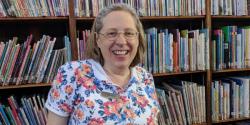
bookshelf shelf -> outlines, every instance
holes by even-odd
[[[250,71],[250,68],[245,68],[241,69],[226,69],[218,71],[213,71],[212,73],[216,74],[223,73],[237,72]]]
[[[38,83],[40,84],[36,83],[32,84],[31,82],[31,84],[19,85],[14,85],[2,86],[1,85],[0,90],[6,89],[4,90],[9,89],[16,89],[25,88],[29,88],[44,87],[49,87],[52,85],[49,83]]]
[[[250,16],[211,16],[212,19],[250,19]]]
[[[139,18],[143,21],[157,21],[172,20],[196,20],[205,19],[205,16],[142,16]],[[92,21],[96,18],[92,17],[75,17],[75,20],[80,21]]]
[[[190,72],[180,72],[166,73],[161,73],[153,74],[154,77],[160,77],[169,76],[180,75],[193,74],[206,73],[206,71],[194,71]]]
[[[141,17],[139,18],[143,21],[157,21],[172,20],[196,20],[205,19],[205,16],[144,16],[146,17]]]
[[[94,21],[95,18],[93,17],[75,17],[73,18],[77,21]]]
[[[209,125],[206,123],[198,123],[200,124],[196,123],[198,124],[191,124],[194,125]]]
[[[246,118],[248,117],[244,117],[244,118],[233,119],[223,120],[217,121],[213,121],[213,124],[223,124],[221,123],[225,124],[227,123],[238,122],[243,121],[250,120],[250,117]]]
[[[0,22],[9,21],[55,21],[64,20],[66,21],[70,18],[68,17],[0,17]]]

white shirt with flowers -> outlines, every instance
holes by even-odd
[[[85,124],[94,125],[116,125],[114,124],[121,125],[137,124],[142,125],[152,125],[157,124],[157,114],[159,111],[159,106],[156,95],[155,90],[154,83],[152,75],[142,68],[138,66],[131,68],[131,77],[127,86],[123,89],[117,86],[111,82],[100,64],[91,59],[87,60],[81,61],[75,61],[64,65],[59,68],[56,78],[54,79],[52,87],[48,95],[48,98],[46,102],[46,108],[60,116],[69,117],[68,125],[81,125]]]

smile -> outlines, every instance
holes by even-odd
[[[113,54],[118,55],[126,55],[128,52],[128,50],[116,50],[111,52],[113,52]]]

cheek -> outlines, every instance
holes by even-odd
[[[135,43],[132,43],[131,46],[132,46],[134,50],[138,50],[139,46],[139,41],[135,41]]]
[[[96,44],[98,44],[98,46],[103,54],[104,51],[106,54],[107,50],[108,52],[111,45],[106,42],[108,41],[100,41]]]

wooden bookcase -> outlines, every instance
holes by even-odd
[[[68,34],[70,38],[72,51],[72,56],[73,60],[77,60],[77,46],[76,42],[77,36],[77,30],[85,27],[90,28],[94,20],[94,17],[74,17],[74,5],[73,0],[69,0],[69,17],[18,17],[20,18],[8,17],[0,18],[0,32],[1,36],[0,40],[6,41],[14,36],[23,36],[25,37],[30,33],[34,34],[34,39],[36,40],[40,38],[39,36],[43,33],[57,37],[61,37],[64,35]],[[210,39],[211,37],[211,30],[214,26],[218,26],[228,21],[233,24],[237,25],[236,21],[240,21],[246,24],[250,25],[250,16],[211,16],[210,12],[211,12],[210,8],[211,0],[206,0],[206,16],[174,16],[168,17],[170,16],[162,17],[164,16],[150,17],[142,17],[140,18],[145,28],[155,25],[156,27],[160,27],[164,26],[169,27],[186,27],[199,28],[204,27],[209,29]],[[210,66],[210,70],[202,71],[187,72],[169,73],[153,74],[156,82],[159,82],[170,77],[179,78],[184,77],[188,78],[195,77],[202,77],[205,79],[206,97],[206,123],[202,123],[205,125],[218,124],[232,124],[241,121],[250,120],[250,118],[245,118],[225,120],[225,121],[212,122],[211,111],[211,83],[213,78],[218,76],[222,76],[240,74],[246,74],[250,75],[250,69],[231,69],[219,71],[212,71],[211,64]],[[47,91],[51,83],[41,83],[37,84],[15,86],[0,86],[0,95],[9,94],[14,94],[18,91],[46,88]],[[209,50],[211,60],[211,54],[212,49],[210,44],[210,50]],[[210,64],[213,63],[210,59]]]

